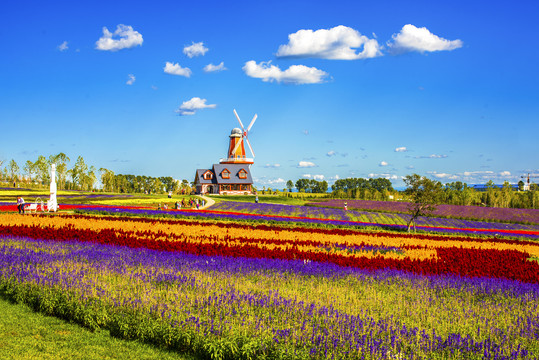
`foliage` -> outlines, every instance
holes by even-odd
[[[411,201],[408,209],[410,213],[411,217],[407,225],[407,231],[409,232],[412,225],[415,227],[415,221],[418,217],[430,214],[436,210],[436,204],[439,202],[442,188],[442,183],[435,181],[433,181],[428,178],[417,174],[409,175],[404,178],[404,182],[407,186],[405,192],[409,197]]]

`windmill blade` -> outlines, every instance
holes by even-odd
[[[250,131],[250,130],[257,118],[257,114],[256,113],[248,127],[247,128],[247,132]]]
[[[244,129],[244,127],[235,109],[233,111],[236,117],[239,122],[242,129],[243,131]]]
[[[234,156],[236,152],[236,151],[242,142],[243,141],[243,137],[242,136],[234,148],[231,155],[233,155]]]
[[[247,137],[246,140],[246,141],[252,154],[253,154],[253,159],[255,156],[255,155],[250,143]]]

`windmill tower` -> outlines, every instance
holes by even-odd
[[[241,128],[235,128],[231,131],[229,144],[228,151],[228,155],[226,159],[221,159],[220,162],[222,164],[253,164],[255,155],[251,145],[248,138],[248,133],[252,127],[257,118],[256,113],[246,130],[245,129],[235,109],[234,108],[234,113],[239,123]],[[247,158],[244,143],[244,138],[253,156],[253,158]]]

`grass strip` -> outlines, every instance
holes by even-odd
[[[4,295],[0,293],[0,345],[0,352],[4,359],[138,359],[195,359],[195,358],[173,352],[136,341],[127,341],[110,336],[109,331],[99,329],[93,332],[80,326],[57,318],[34,312],[26,304],[17,304],[7,300]]]

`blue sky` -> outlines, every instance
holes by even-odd
[[[70,167],[81,154],[87,163],[119,173],[194,179],[195,169],[209,167],[226,155],[230,130],[239,125],[232,112],[235,108],[246,126],[256,112],[259,117],[248,135],[256,155],[252,171],[256,185],[284,189],[286,180],[307,177],[330,181],[348,177],[388,177],[397,186],[402,186],[402,177],[415,172],[445,182],[460,180],[472,184],[489,181],[516,183],[526,172],[539,172],[539,97],[538,2],[464,1],[440,2],[424,1],[365,1],[181,2],[43,2],[31,1],[3,3],[0,13],[0,121],[1,129],[0,158],[6,163],[15,158],[21,168],[26,160],[63,152],[71,158]]]

